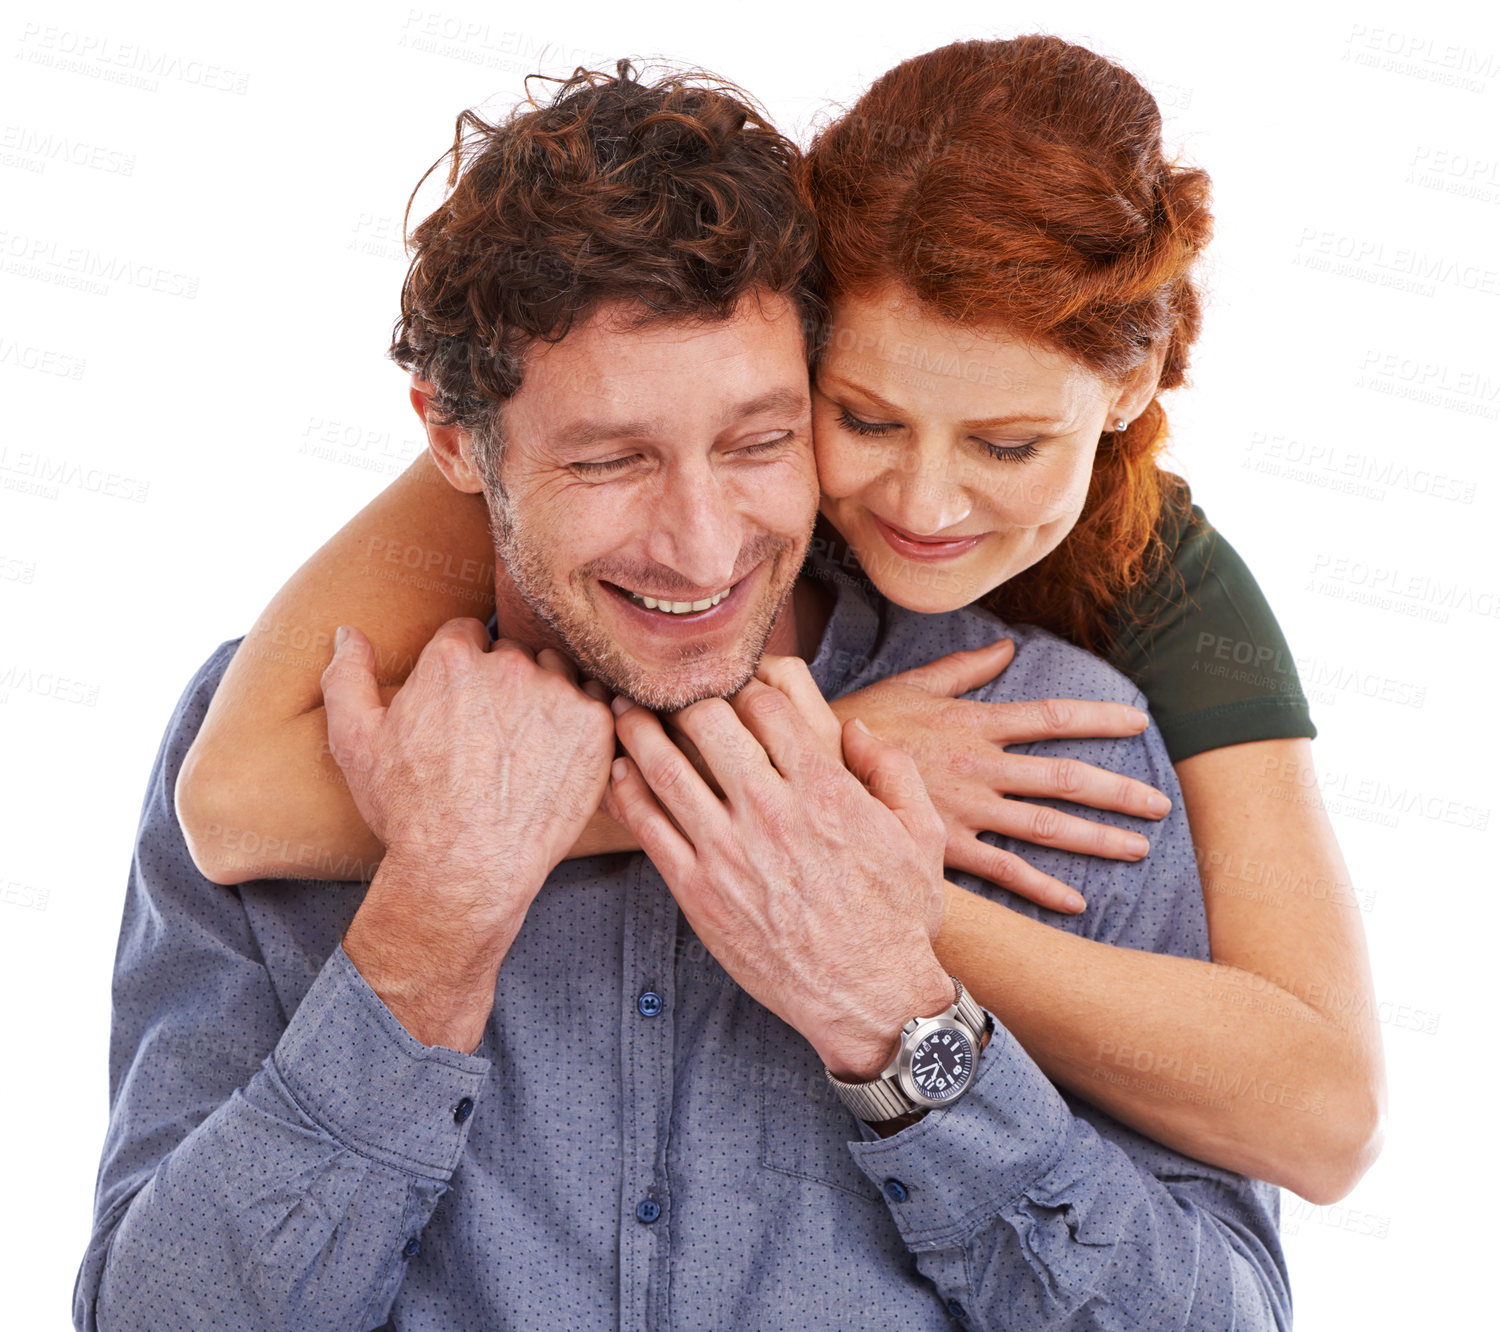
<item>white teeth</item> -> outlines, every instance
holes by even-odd
[[[728,596],[733,589],[729,588],[711,598],[692,602],[659,600],[652,597],[640,595],[627,591],[627,596],[635,603],[649,609],[658,610],[672,614],[684,614],[704,611],[718,604]]]

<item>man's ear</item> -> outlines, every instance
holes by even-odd
[[[1120,386],[1106,419],[1106,430],[1111,429],[1118,418],[1132,423],[1146,408],[1156,394],[1162,371],[1166,349],[1164,345],[1156,348],[1144,363]]]
[[[437,466],[452,486],[465,493],[483,493],[483,484],[474,460],[472,439],[469,430],[457,425],[437,423],[433,418],[436,414],[433,400],[434,386],[413,373],[409,396],[413,407],[423,422],[432,455]]]

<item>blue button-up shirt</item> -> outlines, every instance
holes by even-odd
[[[176,776],[237,641],[214,652],[183,694],[154,765],[129,881],[113,985],[109,1120],[89,1244],[75,1286],[78,1329],[469,1332],[511,1329],[761,1329],[986,1328],[1235,1329],[1287,1327],[1291,1313],[1273,1189],[1171,1152],[1053,1086],[1003,1026],[979,1058],[975,1088],[957,1104],[881,1140],[831,1096],[809,1043],[738,987],[696,937],[646,856],[623,854],[564,861],[543,887],[500,971],[491,1018],[475,1053],[423,1046],[403,1028],[350,963],[339,941],[362,899],[363,886],[297,879],[214,886],[192,864],[172,806]],[[1155,726],[1133,739],[1033,744],[1154,783],[1175,799],[1146,859],[1133,864],[1025,846],[1030,862],[1079,886],[1089,902],[1081,916],[1056,916],[964,874],[954,880],[1048,924],[1106,942],[1196,958],[1209,957],[1204,907],[1176,780]],[[992,642],[998,623],[980,613],[922,616],[886,604],[849,572],[818,561],[838,595],[811,672],[830,698],[952,650]],[[1075,696],[1145,705],[1137,690],[1102,662],[1040,631],[1015,628],[1016,660],[976,697],[995,700]],[[316,870],[316,858],[286,846],[288,874]]]

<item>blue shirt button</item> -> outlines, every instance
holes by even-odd
[[[403,1249],[403,1254],[407,1259],[416,1256],[420,1251],[420,1242],[418,1238],[414,1236],[407,1243]]]
[[[890,1201],[897,1203],[905,1202],[908,1197],[908,1191],[905,1185],[899,1180],[892,1178],[884,1181],[883,1192]]]
[[[637,1008],[641,1015],[647,1017],[653,1017],[661,1013],[663,1006],[663,1002],[660,995],[652,991],[646,991],[640,995],[637,1001]]]
[[[647,1225],[652,1224],[659,1219],[661,1212],[660,1206],[654,1199],[646,1198],[638,1202],[635,1210],[635,1214],[638,1221]]]
[[[464,1096],[455,1108],[453,1115],[454,1121],[459,1124],[464,1123],[470,1116],[474,1107],[473,1099]]]
[[[947,1311],[954,1318],[961,1321],[967,1321],[967,1314],[963,1305],[956,1299],[949,1299],[946,1304]]]

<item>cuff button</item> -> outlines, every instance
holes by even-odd
[[[909,1195],[907,1188],[901,1181],[892,1178],[884,1181],[882,1188],[885,1195],[892,1202],[901,1203],[906,1201]]]
[[[471,1116],[474,1106],[473,1099],[464,1096],[455,1108],[453,1114],[454,1121],[459,1124],[463,1123]]]

